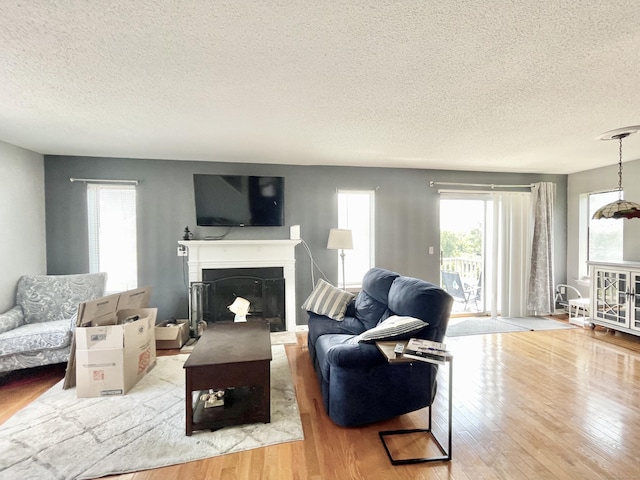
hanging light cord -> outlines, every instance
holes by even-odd
[[[619,179],[618,184],[618,192],[619,200],[622,200],[622,139],[628,135],[621,135],[618,137],[619,141],[619,171],[618,175]]]
[[[619,167],[618,178],[619,176],[618,185],[618,200],[621,201],[622,199],[622,144],[622,140],[627,137],[631,133],[625,132],[619,134],[612,137],[612,139],[617,138],[619,141]]]

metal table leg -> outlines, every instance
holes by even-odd
[[[449,363],[448,413],[448,435],[447,448],[445,449],[432,430],[432,413],[433,403],[429,406],[428,423],[428,428],[424,429],[410,429],[383,431],[378,433],[388,456],[393,465],[403,465],[429,462],[450,461],[452,457],[452,410],[453,374],[453,357],[448,357],[446,361]],[[416,433],[425,433],[431,437],[438,447],[442,454],[441,456],[428,457],[404,459],[394,459],[384,438],[395,435],[414,434]]]

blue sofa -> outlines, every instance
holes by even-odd
[[[437,365],[419,361],[408,363],[388,363],[374,343],[362,343],[360,335],[379,325],[385,320],[393,316],[414,317],[428,323],[422,330],[395,337],[393,339],[421,338],[443,342],[453,301],[452,297],[438,286],[416,278],[406,277],[385,269],[374,268],[365,273],[361,292],[347,306],[343,319],[336,320],[309,310],[308,333],[308,348],[320,384],[325,410],[334,423],[346,427],[358,426],[380,421],[423,408],[431,405],[436,389]]]

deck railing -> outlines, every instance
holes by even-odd
[[[475,280],[479,279],[482,271],[482,267],[483,263],[480,257],[450,257],[442,259],[441,270],[458,272],[462,279]]]
[[[467,283],[474,286],[478,286],[481,278],[483,263],[481,257],[451,257],[442,259],[441,269],[445,271],[459,272],[462,283]],[[454,302],[452,309],[452,314],[472,314],[482,308],[482,304],[480,301],[468,302],[470,303],[458,302]],[[481,297],[484,293],[481,288],[478,293]]]

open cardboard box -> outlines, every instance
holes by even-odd
[[[155,332],[156,308],[147,308],[151,292],[151,287],[143,287],[83,303],[79,306],[77,322],[63,388],[77,387],[77,398],[117,395],[124,395],[156,365]]]
[[[190,338],[189,324],[188,320],[182,319],[172,321],[164,321],[157,324],[155,328],[156,349],[180,349]]]

